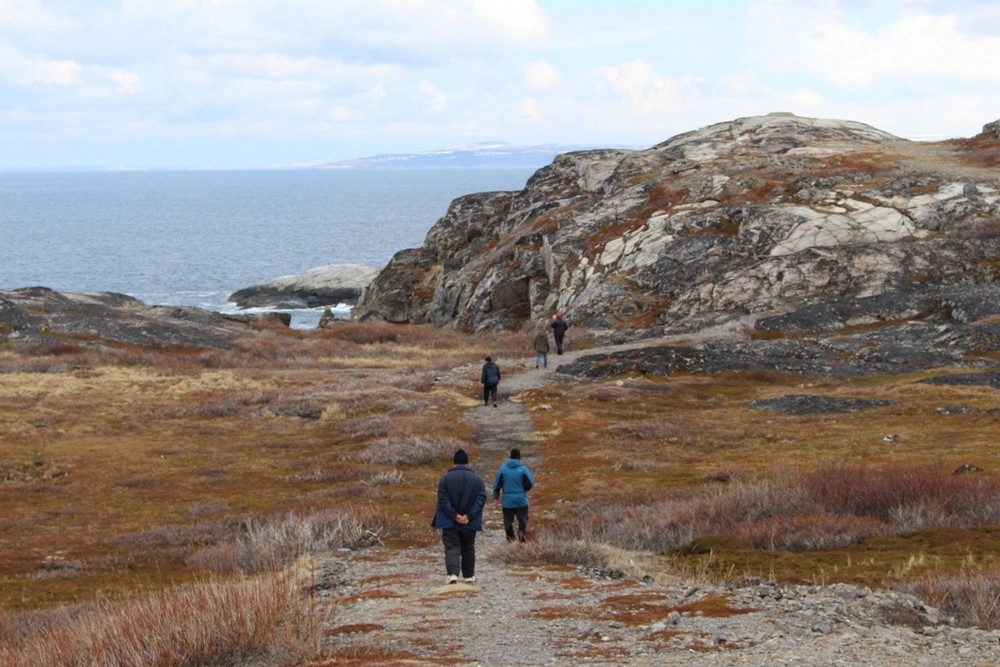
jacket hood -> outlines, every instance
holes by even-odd
[[[511,468],[515,468],[522,467],[522,462],[517,459],[508,459],[504,465],[504,467]]]

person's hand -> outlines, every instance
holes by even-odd
[[[456,515],[455,520],[459,525],[465,525],[469,523],[469,517],[464,514]]]

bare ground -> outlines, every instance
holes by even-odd
[[[586,569],[509,565],[500,558],[504,550],[520,548],[505,542],[499,508],[492,501],[485,512],[485,531],[479,536],[476,585],[445,584],[443,550],[437,542],[424,548],[370,550],[336,557],[337,583],[333,590],[337,606],[326,635],[333,653],[344,656],[323,664],[458,665],[841,665],[974,666],[999,664],[1000,633],[953,627],[941,614],[912,596],[845,585],[823,586],[782,586],[772,582],[748,581],[732,587],[663,576],[628,579]],[[506,365],[499,407],[477,405],[466,413],[480,457],[472,462],[488,486],[510,448],[531,441],[531,416],[517,401],[518,392],[555,380],[559,363],[597,350],[585,350],[550,356],[550,369],[534,369],[532,361]],[[525,459],[535,470],[544,465],[544,456]],[[643,341],[629,346],[654,344],[662,341]]]

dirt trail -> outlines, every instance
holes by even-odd
[[[506,543],[499,506],[489,501],[484,516],[484,531],[477,539],[476,585],[444,584],[443,550],[436,530],[426,546],[404,549],[377,548],[337,555],[321,564],[319,577],[337,599],[337,610],[324,634],[333,654],[346,657],[328,660],[324,665],[683,665],[873,665],[892,666],[993,665],[999,634],[940,626],[924,633],[882,623],[880,609],[885,605],[911,604],[894,593],[846,587],[784,587],[762,582],[737,589],[673,580],[642,581],[605,578],[598,573],[568,568],[515,566],[502,563],[503,550],[520,548]],[[548,369],[533,369],[533,360],[506,361],[498,408],[478,403],[464,414],[476,452],[471,463],[488,486],[513,445],[526,451],[525,462],[537,471],[545,459],[530,444],[534,435],[529,411],[517,401],[517,393],[555,381],[558,365],[587,354],[666,343],[661,338],[608,348],[572,351],[550,357]],[[699,612],[699,604],[711,610],[720,598],[728,599],[729,614]],[[457,369],[451,376],[457,383],[467,369]]]
[[[586,618],[586,610],[600,605],[604,598],[632,589],[649,589],[648,585],[617,580],[586,578],[573,569],[512,566],[503,564],[497,556],[504,550],[519,548],[506,542],[499,505],[489,500],[484,515],[484,531],[477,539],[477,584],[445,584],[442,548],[437,540],[429,547],[398,550],[374,549],[353,554],[338,574],[342,602],[328,635],[338,645],[373,647],[398,657],[363,661],[367,664],[437,665],[442,663],[491,665],[608,664],[638,664],[629,646],[637,640],[632,631],[608,632],[624,624],[602,624]],[[469,425],[476,454],[471,464],[490,489],[493,475],[515,445],[526,450],[525,463],[534,467],[542,461],[529,445],[534,435],[530,412],[516,400],[519,392],[551,382],[558,364],[595,351],[585,350],[550,357],[549,369],[534,369],[528,361],[506,362],[498,406],[478,404],[465,412],[462,419]]]

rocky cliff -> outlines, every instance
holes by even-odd
[[[355,311],[355,317],[452,326],[472,331],[523,326],[528,319],[543,320],[560,311],[577,326],[627,331],[637,336],[696,331],[721,324],[775,332],[833,331],[904,322],[982,322],[1000,313],[997,284],[1000,277],[1000,129],[991,123],[975,138],[932,143],[907,141],[859,122],[798,117],[779,113],[724,122],[677,136],[644,151],[596,150],[563,154],[533,175],[522,191],[475,194],[456,199],[419,248],[400,251],[367,287]],[[992,344],[993,332],[976,340],[976,345]]]

